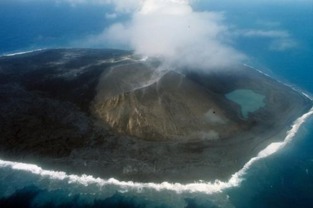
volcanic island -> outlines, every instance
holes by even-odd
[[[200,180],[211,181],[216,179],[227,180],[246,163],[271,143],[282,141],[295,120],[312,108],[312,100],[288,86],[258,71],[247,66],[240,65],[227,69],[198,70],[189,68],[170,69],[163,65],[161,61],[155,58],[144,59],[128,51],[105,49],[47,49],[18,55],[0,57],[0,159],[37,164],[44,168],[63,171],[76,174],[86,174],[104,178],[114,178],[126,181],[149,182],[160,182],[164,181],[186,183]]]

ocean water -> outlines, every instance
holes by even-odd
[[[10,162],[0,160],[0,207],[177,207],[236,207],[241,208],[260,207],[313,207],[313,119],[312,112],[298,119],[290,129],[286,142],[273,144],[252,160],[227,182],[196,182],[192,184],[148,183],[121,182],[113,179],[101,179],[90,176],[79,176],[67,174],[56,170],[43,170],[35,165]],[[288,31],[293,39],[297,42],[297,47],[286,51],[271,50],[267,39],[236,37],[233,46],[247,54],[252,58],[249,64],[311,96],[313,89],[313,24],[313,3],[294,4],[268,3],[261,4],[207,3],[198,3],[195,9],[202,10],[208,9],[225,12],[226,21],[236,29],[270,29],[276,27]],[[43,48],[66,47],[80,47],[85,46],[84,41],[86,37],[100,33],[106,26],[121,19],[105,19],[105,11],[112,11],[111,7],[105,6],[79,5],[74,7],[63,3],[56,4],[51,1],[17,1],[1,0],[0,5],[0,54],[12,53]],[[110,43],[102,43],[93,47],[107,47]]]

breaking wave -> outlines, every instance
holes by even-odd
[[[149,190],[162,191],[172,191],[178,193],[200,193],[211,194],[219,192],[229,188],[239,186],[244,176],[253,163],[278,151],[291,141],[301,126],[309,117],[313,115],[313,107],[312,109],[297,119],[293,124],[283,142],[272,143],[263,150],[255,157],[246,163],[243,168],[234,174],[229,180],[225,182],[217,180],[212,182],[207,182],[203,181],[185,184],[164,182],[160,183],[142,183],[130,181],[120,181],[114,178],[106,179],[96,178],[89,175],[82,175],[80,176],[58,171],[45,170],[38,166],[33,164],[29,164],[9,161],[0,160],[0,168],[8,167],[14,170],[25,171],[40,176],[44,179],[47,179],[63,181],[69,184],[79,184],[85,186],[95,185],[102,190],[109,187],[112,190],[123,192],[133,191],[137,192],[141,192]]]
[[[45,48],[41,48],[43,49],[39,49],[24,51],[13,53],[8,53],[1,55],[0,56],[1,57],[8,57],[20,55],[27,54],[35,52],[37,52],[45,50]]]
[[[190,194],[194,193],[211,194],[219,193],[226,189],[239,186],[244,179],[244,177],[250,167],[257,161],[271,155],[281,149],[289,143],[296,134],[301,126],[309,117],[313,115],[313,107],[306,113],[297,119],[296,119],[282,142],[276,142],[269,145],[263,150],[259,152],[257,156],[252,158],[244,165],[242,169],[232,175],[228,181],[222,181],[218,180],[212,181],[200,181],[186,184],[178,183],[171,183],[167,182],[157,183],[150,182],[148,183],[144,183],[129,181],[120,181],[113,178],[107,179],[97,178],[90,175],[81,175],[67,174],[66,172],[50,170],[46,170],[36,165],[10,161],[0,160],[0,168],[2,169],[7,168],[14,171],[18,171],[28,173],[35,176],[39,176],[39,179],[36,179],[38,184],[48,181],[61,182],[62,185],[67,184],[73,185],[75,186],[95,188],[93,191],[100,192],[106,195],[111,195],[116,192],[120,192],[122,193],[127,192],[142,193],[161,192],[165,191],[167,193],[172,192],[178,194]],[[39,50],[28,51],[3,55],[6,56],[11,56],[29,53],[36,51],[40,51],[45,49],[37,49]],[[270,76],[252,67],[247,65],[247,66],[260,72],[268,76]],[[311,97],[303,92],[301,93],[312,100]],[[298,90],[290,86],[294,90],[298,91]],[[47,183],[51,185],[51,182]]]

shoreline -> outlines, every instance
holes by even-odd
[[[67,180],[71,183],[78,183],[85,186],[93,184],[97,184],[101,187],[115,185],[117,190],[131,189],[140,192],[144,189],[153,189],[157,191],[164,190],[173,191],[178,193],[187,192],[191,193],[198,192],[210,194],[222,191],[222,190],[234,187],[239,186],[245,174],[254,163],[275,153],[280,150],[291,141],[297,133],[299,129],[307,120],[313,116],[313,107],[307,112],[296,119],[293,124],[284,140],[278,144],[276,143],[272,143],[258,153],[257,157],[252,157],[239,171],[235,172],[229,180],[225,182],[217,180],[215,182],[205,181],[201,181],[187,184],[179,183],[171,183],[165,181],[161,183],[153,183],[155,182],[144,183],[129,181],[120,181],[114,178],[104,179],[82,174],[81,176],[72,174],[68,174],[62,171],[54,170],[46,170],[34,164],[30,164],[8,161],[3,161],[0,157],[0,168],[7,167],[20,171],[26,171],[44,177],[48,177],[53,180]]]
[[[10,83],[1,85],[3,95],[7,100],[1,105],[9,109],[3,116],[3,121],[8,121],[2,132],[4,138],[1,152],[2,158],[14,158],[18,161],[30,161],[44,168],[61,170],[65,170],[70,173],[83,173],[106,178],[114,177],[124,181],[158,182],[169,181],[176,183],[188,183],[201,180],[207,181],[218,180],[226,181],[243,168],[265,148],[274,143],[280,142],[284,139],[294,123],[306,113],[312,106],[312,99],[300,92],[278,81],[259,72],[255,72],[248,68],[241,71],[204,75],[199,78],[187,73],[186,87],[193,86],[190,94],[203,89],[210,90],[215,95],[210,98],[217,100],[209,100],[208,105],[218,106],[220,110],[226,109],[221,115],[233,121],[223,127],[219,127],[226,136],[217,140],[184,140],[152,141],[117,133],[106,126],[104,121],[98,120],[90,109],[98,93],[96,89],[100,82],[100,76],[113,67],[107,60],[124,56],[126,52],[114,51],[110,55],[110,50],[91,50],[93,56],[89,57],[87,48],[81,50],[60,49],[56,50],[45,50],[23,59],[34,61],[29,67],[30,79],[25,81],[22,76],[15,81],[26,87],[18,88]],[[226,92],[241,88],[247,88],[259,93],[266,95],[266,107],[250,113],[248,119],[244,120],[237,118],[239,107],[222,97]],[[52,59],[47,66],[50,71],[43,75],[48,81],[42,80],[37,77],[39,71],[35,71],[32,67],[37,68],[37,57]],[[174,95],[178,95],[175,87],[165,82],[165,87],[169,86]],[[62,72],[58,67],[65,61],[67,69]],[[173,81],[177,80],[174,76],[182,76],[172,73]],[[132,61],[127,59],[124,67]],[[30,103],[21,107],[21,103]],[[25,119],[19,116],[26,114]],[[233,136],[229,136],[233,132],[237,132]],[[178,93],[185,88],[179,88]],[[55,90],[63,93],[54,93]],[[82,101],[82,97],[88,99]]]

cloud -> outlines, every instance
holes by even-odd
[[[234,3],[238,4],[239,3],[243,3],[248,5],[267,4],[273,4],[271,5],[278,4],[292,4],[307,3],[312,4],[312,0],[296,0],[298,1],[292,0],[274,0],[276,1],[270,0],[257,0],[253,1],[249,0],[235,0],[237,1],[231,0],[221,0],[217,1],[220,2],[224,4]],[[205,1],[207,0],[194,0],[197,2]]]
[[[227,67],[241,62],[247,59],[247,56],[235,49],[232,45],[232,38],[241,37],[246,39],[255,38],[264,39],[268,40],[268,50],[283,51],[291,49],[297,46],[297,43],[287,31],[274,28],[281,27],[279,22],[259,21],[258,24],[263,29],[256,29],[234,30],[229,28],[225,22],[224,14],[220,12],[201,12],[193,10],[192,5],[197,0],[62,0],[75,4],[87,3],[112,5],[114,9],[106,14],[106,18],[112,20],[116,23],[108,27],[99,35],[93,35],[83,41],[85,46],[99,47],[100,46],[125,49],[131,49],[140,55],[159,57],[172,64],[202,68]],[[127,13],[130,14],[131,19],[119,22],[119,15]]]
[[[113,19],[117,18],[118,14],[116,13],[106,13],[105,17],[107,18],[105,19]]]
[[[237,31],[241,34],[240,35],[248,37],[257,37],[274,38],[289,38],[290,36],[290,35],[287,31],[281,30],[260,30],[248,29],[250,30],[245,30]]]
[[[298,44],[295,40],[287,38],[285,39],[279,39],[272,41],[269,47],[271,50],[278,51],[285,51],[290,49],[295,48],[299,45]]]
[[[61,3],[68,3],[74,6],[76,5],[85,4],[89,4],[108,5],[112,5],[114,8],[116,12],[129,13],[130,13],[140,8],[141,5],[144,0],[56,0],[56,2]]]
[[[146,0],[142,2],[141,8],[134,12],[130,21],[114,24],[108,28],[100,35],[92,37],[89,42],[97,42],[102,41],[110,44],[128,47],[135,50],[136,53],[147,56],[158,57],[171,64],[191,67],[195,68],[206,68],[227,67],[239,63],[247,57],[235,49],[231,45],[230,34],[227,27],[224,22],[224,17],[222,13],[214,12],[198,12],[194,11],[187,0]]]
[[[172,65],[206,69],[213,68],[228,67],[242,62],[248,59],[246,55],[235,49],[232,45],[232,38],[241,37],[247,39],[255,38],[268,40],[267,49],[274,51],[285,51],[296,47],[297,43],[292,37],[288,31],[280,29],[274,29],[281,26],[278,22],[258,22],[266,28],[258,29],[252,29],[230,30],[225,22],[224,14],[220,12],[198,11],[193,10],[192,5],[194,1],[190,0],[65,0],[68,2],[75,4],[87,3],[113,5],[114,9],[105,15],[107,19],[114,19],[114,24],[106,28],[101,34],[91,36],[84,41],[86,46],[98,47],[100,46],[125,49],[132,49],[138,54],[153,57],[158,57]],[[119,14],[130,13],[130,19],[119,22]]]
[[[114,5],[115,10],[118,12],[126,12],[128,13],[133,12],[139,9],[142,4],[142,1],[144,0],[103,0],[110,4]]]
[[[285,51],[294,48],[298,46],[297,42],[293,39],[289,32],[284,30],[274,30],[254,29],[247,29],[245,30],[238,30],[234,33],[238,36],[240,36],[248,38],[264,38],[269,39],[269,43],[268,47],[270,50],[279,51]]]

